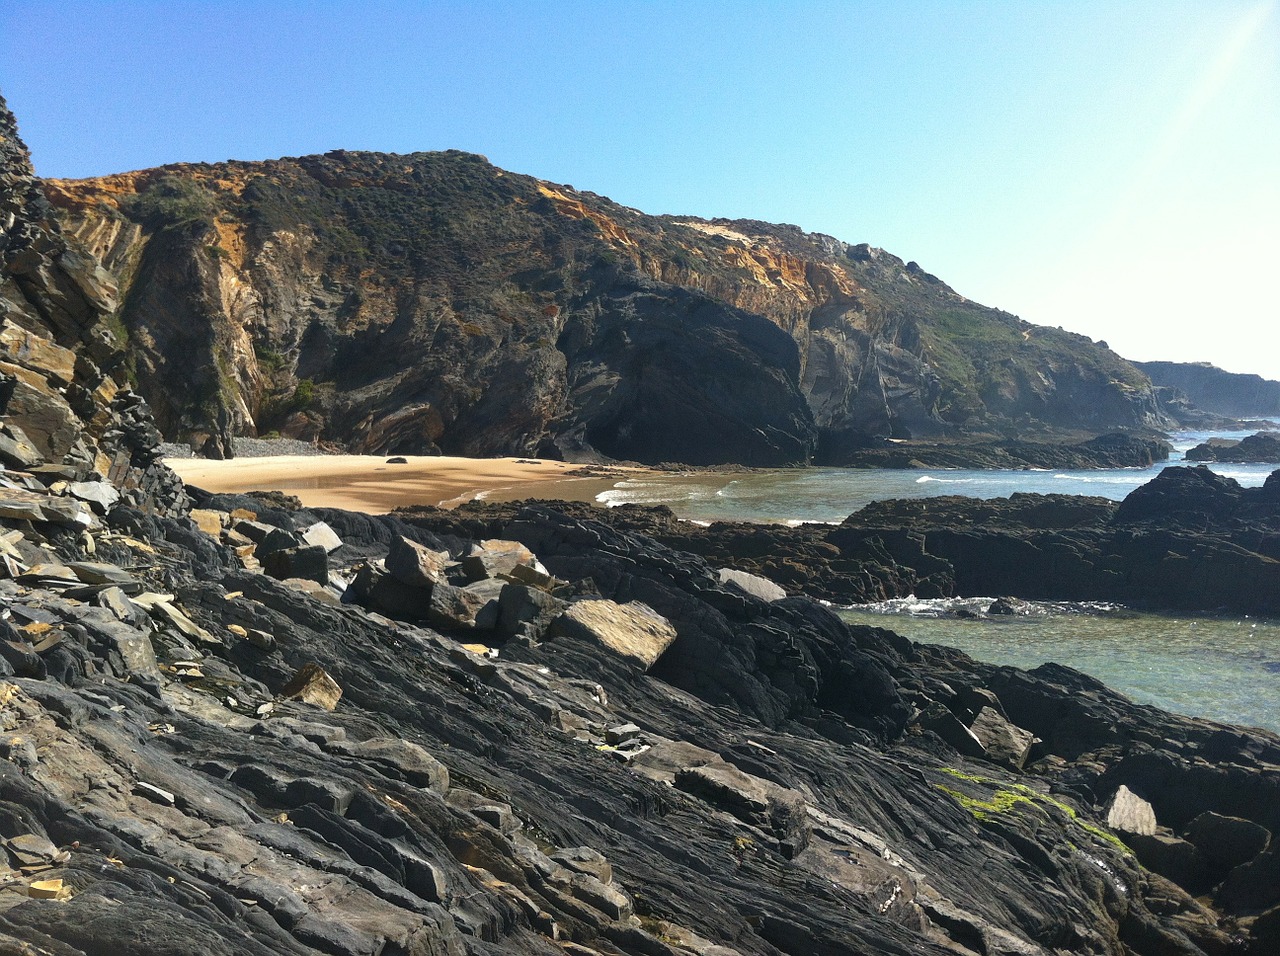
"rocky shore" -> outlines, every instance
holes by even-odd
[[[1113,956],[1274,953],[1280,946],[1280,737],[1139,707],[1081,674],[1050,664],[1029,672],[977,663],[954,651],[917,646],[884,629],[848,626],[784,576],[748,573],[774,558],[745,538],[739,559],[710,561],[640,532],[657,513],[511,505],[378,516],[302,506],[288,496],[190,494],[160,459],[159,437],[146,404],[108,374],[124,360],[108,328],[113,292],[93,263],[53,222],[7,112],[0,108],[0,774],[0,955],[326,954],[330,956],[867,954],[1105,954]],[[1118,540],[1207,541],[1200,572],[1238,555],[1246,571],[1258,554],[1236,539],[1271,521],[1276,485],[1248,494],[1187,471],[1123,503],[1110,518]],[[812,542],[844,578],[925,572],[905,559],[915,517],[889,507],[839,529],[872,557],[841,556],[840,544]],[[1071,531],[1070,509],[1050,500],[1055,530]],[[1171,511],[1186,531],[1157,524]]]
[[[664,507],[622,506],[602,513],[588,506],[556,505],[626,532],[643,534],[671,547],[765,576],[788,589],[844,606],[915,595],[921,598],[1008,595],[1028,600],[1109,601],[1150,609],[1275,615],[1280,612],[1280,474],[1273,473],[1262,488],[1245,488],[1202,467],[1167,468],[1121,502],[1071,495],[1016,494],[1006,499],[976,499],[958,496],[875,502],[835,526],[820,524],[790,526],[718,522],[706,527],[682,521]],[[479,534],[489,532],[511,519],[512,511],[473,505],[449,513],[411,512],[412,519]]]
[[[1245,463],[1260,462],[1280,464],[1280,435],[1273,432],[1260,432],[1237,441],[1218,439],[1211,439],[1188,450],[1185,457],[1190,461],[1205,462],[1232,462]]]

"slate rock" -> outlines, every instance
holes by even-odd
[[[1252,821],[1207,811],[1194,818],[1188,825],[1183,836],[1197,847],[1206,864],[1224,874],[1231,869],[1248,862],[1267,849],[1271,842],[1271,834],[1266,828]]]
[[[728,568],[721,568],[718,572],[720,583],[731,585],[748,594],[761,600],[769,602],[780,600],[786,598],[787,592],[775,583],[767,578],[744,571]]]
[[[300,532],[301,543],[312,546],[321,546],[325,548],[326,552],[331,553],[342,547],[342,540],[327,523],[320,521],[307,527]]]
[[[328,555],[326,549],[319,545],[282,548],[261,555],[263,571],[279,580],[297,578],[309,580],[322,585],[327,584],[329,580]]]
[[[1034,734],[1011,723],[991,707],[983,706],[968,728],[983,746],[987,756],[1016,769],[1023,768],[1037,739]]]
[[[634,660],[645,669],[650,668],[677,639],[676,630],[666,618],[642,602],[619,603],[606,599],[587,599],[572,603],[561,615],[552,621],[547,633],[549,639],[565,636],[598,643],[619,654]]]
[[[399,581],[411,587],[430,589],[442,576],[450,558],[447,552],[435,551],[401,535],[393,535],[385,561],[386,571]]]
[[[280,692],[283,697],[297,699],[330,711],[335,709],[343,693],[342,689],[324,669],[315,663],[308,663],[296,671]]]

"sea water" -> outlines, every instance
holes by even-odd
[[[1140,614],[1118,606],[1035,604],[1035,613],[1016,617],[959,616],[956,609],[984,611],[993,598],[975,598],[950,602],[896,601],[847,610],[848,619],[888,627],[915,641],[948,644],[984,661],[1030,668],[1051,660],[1082,670],[1135,700],[1186,714],[1280,731],[1280,622],[1256,619]],[[1146,468],[1023,471],[842,469],[836,468],[778,469],[731,475],[693,473],[626,480],[598,498],[608,504],[664,504],[689,521],[837,522],[875,500],[955,495],[995,499],[1019,492],[1092,495],[1119,501],[1167,467],[1186,465],[1184,451],[1212,436],[1239,439],[1251,432],[1175,434],[1171,459]],[[1248,487],[1260,487],[1277,464],[1209,464],[1209,468]]]

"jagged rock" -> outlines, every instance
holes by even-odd
[[[385,560],[386,571],[399,581],[412,587],[429,589],[439,580],[450,560],[449,555],[445,552],[434,551],[400,535],[395,535],[391,537],[390,547]]]
[[[974,731],[967,727],[946,707],[940,703],[934,701],[917,716],[919,726],[938,735],[942,740],[961,754],[972,757],[985,757],[987,753],[984,744]]]
[[[27,469],[39,464],[43,461],[40,452],[21,429],[13,423],[6,423],[0,430],[0,464],[10,468]]]
[[[342,688],[319,665],[308,663],[298,670],[290,679],[281,690],[282,697],[294,698],[330,711],[335,709],[343,693]]]
[[[549,639],[566,636],[599,643],[619,654],[635,660],[645,669],[649,669],[676,640],[676,630],[667,619],[643,603],[633,602],[623,605],[607,599],[591,600],[576,601],[550,623],[547,634]]]
[[[495,578],[512,573],[517,566],[522,565],[533,567],[536,563],[536,558],[528,548],[518,542],[492,539],[480,541],[461,561],[462,568],[470,580],[476,581],[488,578]]]
[[[1151,804],[1122,785],[1117,789],[1110,802],[1107,812],[1107,826],[1130,835],[1151,836],[1156,833],[1157,821]]]
[[[521,584],[509,583],[503,586],[499,593],[497,631],[505,637],[523,635],[535,641],[540,639],[552,621],[563,612],[567,606],[565,602],[542,590]]]
[[[99,481],[73,482],[68,485],[67,490],[74,497],[91,505],[97,514],[104,515],[120,500],[120,494],[110,483]]]
[[[1271,844],[1271,834],[1267,829],[1252,821],[1208,811],[1199,815],[1189,823],[1185,835],[1187,840],[1196,846],[1205,863],[1224,876],[1228,871],[1253,859],[1266,849]]]
[[[467,589],[453,586],[439,581],[431,591],[427,620],[432,626],[448,629],[472,629],[490,621],[480,619],[488,605],[497,603],[490,596]],[[488,614],[496,624],[496,607]]]
[[[313,581],[322,585],[328,583],[329,573],[327,551],[322,545],[289,547],[268,551],[260,555],[259,559],[265,572],[278,579],[301,579]]]
[[[190,513],[191,520],[195,521],[201,532],[216,537],[220,535],[224,527],[225,513],[220,511],[209,509],[192,509]]]
[[[991,707],[983,706],[968,728],[982,745],[988,756],[1016,769],[1022,769],[1037,739],[1034,734],[1011,723]]]

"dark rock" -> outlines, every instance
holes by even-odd
[[[316,582],[323,585],[328,583],[329,575],[327,550],[322,545],[290,547],[265,553],[261,557],[262,566],[266,573],[278,579],[299,578]]]

